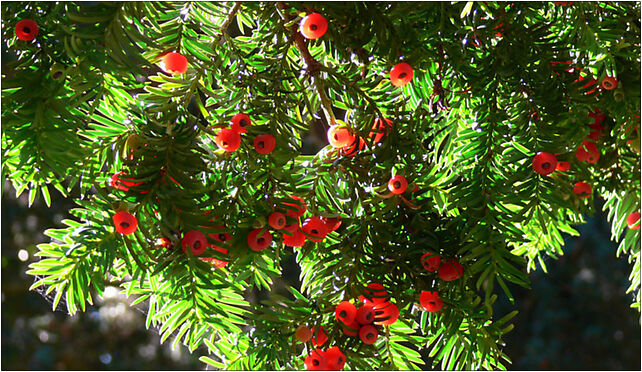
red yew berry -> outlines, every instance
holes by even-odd
[[[441,279],[445,281],[451,281],[455,280],[459,278],[463,275],[464,271],[463,267],[460,263],[453,259],[449,259],[442,263],[442,265],[439,269],[438,274]]]
[[[156,240],[156,242],[155,246],[159,248],[171,249],[171,242],[169,239],[165,237],[161,237]]]
[[[362,325],[370,324],[374,321],[375,309],[373,305],[369,304],[363,304],[357,311],[356,316],[356,320]]]
[[[428,252],[423,255],[422,256],[420,260],[423,267],[428,271],[435,272],[438,270],[441,263],[441,257],[435,253],[431,252]]]
[[[578,148],[576,152],[576,156],[579,161],[586,161],[590,163],[596,163],[599,159],[600,153],[595,143],[584,140]]]
[[[213,239],[217,241],[225,243],[227,240],[231,239],[231,237],[229,233],[221,232],[217,233],[209,233],[208,236]],[[216,227],[211,227],[211,229],[223,229],[226,227],[222,226],[214,226]]]
[[[328,367],[325,355],[325,352],[319,349],[315,349],[310,352],[309,356],[305,358],[304,363],[307,370],[316,371],[327,370],[327,366]]]
[[[233,116],[231,120],[231,124],[230,129],[231,129],[240,134],[241,133],[246,133],[247,131],[247,127],[252,125],[250,117],[247,114],[243,113],[238,113]]]
[[[443,305],[443,301],[439,297],[438,292],[422,291],[420,295],[420,304],[426,311],[431,312],[436,312],[441,309]]]
[[[613,77],[607,76],[602,80],[601,87],[607,90],[612,90],[617,88],[618,84],[618,80]]]
[[[247,243],[249,247],[252,251],[258,252],[263,250],[270,246],[272,242],[272,235],[266,230],[259,228],[251,231],[248,235],[247,239]]]
[[[316,326],[311,329],[313,335],[311,341],[313,345],[319,347],[323,345],[327,340],[327,335],[325,331],[324,330],[323,326],[319,326],[318,335],[316,331]]]
[[[265,155],[270,153],[274,150],[276,143],[275,137],[270,134],[260,134],[254,138],[253,143],[255,150],[259,153]]]
[[[407,181],[405,177],[401,175],[396,175],[392,177],[391,177],[388,183],[388,188],[392,193],[397,195],[402,194],[406,191],[408,185]]]
[[[342,329],[345,335],[353,337],[358,335],[359,330],[361,326],[355,319],[354,321],[349,324],[342,324]]]
[[[326,236],[328,232],[325,224],[320,217],[315,216],[307,219],[302,225],[302,229],[308,236],[305,237],[314,242],[321,242]]]
[[[282,203],[285,205],[289,207],[290,207],[286,214],[287,215],[296,218],[303,216],[307,208],[307,207],[304,200],[299,197],[293,195],[289,197],[291,198],[301,203],[299,204],[301,205],[294,203]]]
[[[354,141],[349,145],[344,147],[340,150],[340,154],[345,155],[343,156],[353,157],[365,148],[366,144],[365,140],[361,137],[357,136]]]
[[[194,256],[199,256],[205,252],[208,246],[207,237],[200,231],[196,230],[192,230],[184,234],[184,236],[181,242],[181,245],[184,252],[187,253],[188,246]]]
[[[548,175],[554,172],[556,168],[557,164],[557,160],[555,155],[547,152],[538,152],[533,159],[532,164],[533,170],[537,173],[544,176]]]
[[[383,120],[376,118],[373,125],[372,130],[369,134],[369,139],[374,137],[373,142],[375,144],[379,143],[384,136],[388,134],[388,132],[392,127],[392,121],[386,118]]]
[[[136,218],[131,214],[125,211],[118,211],[113,215],[112,219],[115,226],[116,232],[120,233],[124,235],[128,235],[133,233],[136,231],[138,222]]]
[[[312,336],[312,331],[306,326],[304,325],[300,325],[296,330],[294,335],[296,339],[300,342],[304,343],[310,340]]]
[[[282,229],[285,227],[286,223],[286,218],[284,214],[279,212],[272,212],[268,218],[268,223],[273,229],[278,230]]]
[[[343,301],[338,304],[335,310],[335,316],[337,320],[339,320],[345,324],[351,324],[355,320],[357,312],[357,308],[351,302],[347,301]]]
[[[328,232],[335,231],[339,228],[342,222],[341,223],[340,217],[331,218],[325,217],[321,217],[322,220],[325,224]]]
[[[565,161],[560,161],[557,163],[556,170],[559,171],[567,171],[569,170],[571,166],[569,162]]]
[[[224,268],[228,263],[228,261],[220,260],[216,258],[212,257],[204,257],[200,259],[207,262],[209,262],[218,268]]]
[[[633,212],[628,215],[627,220],[627,224],[628,228],[632,230],[636,230],[640,229],[640,220],[641,214],[638,212]]]
[[[31,41],[37,36],[39,32],[39,28],[37,24],[34,20],[28,19],[22,19],[16,23],[15,30],[16,37],[21,40],[26,41]]]
[[[171,52],[166,54],[162,57],[161,64],[161,68],[167,73],[171,75],[182,74],[186,72],[188,67],[188,63],[187,58],[179,53]]]
[[[328,22],[323,16],[318,13],[313,13],[306,16],[301,20],[300,25],[300,31],[303,36],[308,39],[317,39],[323,36],[326,32],[328,28]]]
[[[111,176],[109,183],[109,185],[119,190],[125,191],[129,191],[130,187],[143,185],[143,182],[132,182],[130,178],[124,178],[128,175],[123,172],[118,172]]]
[[[382,303],[375,304],[375,324],[382,325],[390,325],[394,323],[398,319],[399,315],[399,311],[396,305],[390,302],[384,302]]]
[[[367,299],[375,303],[385,302],[388,294],[384,286],[379,283],[371,283],[364,289],[364,293],[368,296]]]
[[[374,325],[365,325],[360,328],[359,332],[359,336],[362,342],[369,345],[374,343],[377,340],[378,336],[378,332]]]
[[[301,230],[297,229],[290,235],[283,234],[283,244],[284,244],[290,247],[302,247],[305,243],[305,236]]]
[[[214,140],[219,147],[227,152],[232,152],[238,149],[240,145],[241,141],[240,134],[232,129],[222,128],[218,133]]]
[[[350,131],[347,127],[342,127],[337,125],[333,125],[328,129],[327,133],[327,137],[329,142],[332,147],[337,148],[342,148],[351,144],[355,141],[355,137]]]
[[[584,182],[580,181],[581,182],[577,182],[573,188],[573,192],[581,198],[589,198],[592,194],[592,190],[591,186]]]
[[[340,351],[339,347],[335,346],[330,348],[325,351],[325,355],[327,362],[327,370],[342,370],[344,367],[346,362],[346,358],[344,354]]]
[[[397,87],[402,87],[409,83],[413,79],[414,72],[411,66],[407,63],[403,62],[398,64],[391,69],[390,74],[390,79],[392,84]]]

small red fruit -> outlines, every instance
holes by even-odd
[[[132,182],[130,178],[124,178],[128,175],[123,172],[118,172],[111,176],[110,180],[109,185],[119,190],[125,191],[129,191],[130,187],[143,185],[143,182]]]
[[[359,336],[362,342],[369,345],[374,343],[377,340],[378,336],[378,332],[374,325],[366,325],[362,327],[361,327],[359,331]]]
[[[325,224],[328,231],[328,232],[335,231],[339,228],[342,222],[341,223],[340,217],[331,218],[325,217],[321,217]]]
[[[312,331],[306,326],[304,325],[300,325],[296,330],[294,335],[296,339],[300,342],[304,343],[310,340],[312,336]]]
[[[396,175],[392,177],[391,177],[388,183],[388,188],[392,193],[397,195],[402,194],[406,191],[408,183],[405,177],[401,175]]]
[[[390,325],[394,323],[398,319],[399,315],[399,311],[396,305],[390,302],[385,302],[383,303],[375,304],[375,324],[382,325]]]
[[[313,345],[318,347],[323,345],[327,340],[327,335],[325,331],[324,330],[323,326],[319,326],[318,334],[316,334],[316,326],[311,329],[313,335],[311,340]]]
[[[326,32],[328,28],[328,22],[323,16],[318,13],[312,13],[303,18],[300,23],[300,31],[303,36],[308,39],[317,39],[323,36]]]
[[[535,172],[541,175],[545,176],[550,174],[554,172],[556,168],[557,164],[557,160],[554,154],[546,152],[538,152],[533,159],[532,166]]]
[[[591,186],[584,182],[580,181],[581,182],[577,182],[573,188],[573,192],[581,198],[589,198],[592,194],[592,190]]]
[[[333,125],[328,129],[327,133],[327,137],[329,142],[332,147],[337,148],[342,148],[351,144],[355,141],[355,137],[350,131],[347,127],[341,127],[337,125]]]
[[[627,224],[628,228],[632,230],[636,230],[640,229],[640,220],[641,214],[638,212],[633,212],[628,215],[627,220]]]
[[[31,41],[37,36],[39,32],[39,28],[36,22],[30,19],[23,19],[18,21],[15,27],[15,33],[17,38],[24,41]]]
[[[241,139],[240,134],[232,129],[222,128],[218,133],[214,140],[219,147],[227,152],[232,152],[238,149],[241,143]]]
[[[599,159],[600,153],[595,143],[584,140],[578,148],[576,152],[576,156],[579,161],[586,161],[590,163],[596,163]]]
[[[230,128],[238,133],[246,133],[247,131],[247,127],[252,125],[250,117],[247,114],[243,113],[238,113],[233,116],[231,120],[231,124]]]
[[[567,171],[569,170],[571,166],[569,162],[565,161],[560,161],[557,163],[556,170],[559,171]]]
[[[338,304],[335,310],[335,317],[339,320],[345,324],[351,324],[355,320],[357,312],[357,308],[351,302],[347,301],[343,301]]]
[[[392,84],[397,87],[402,87],[409,83],[413,79],[414,72],[411,66],[407,63],[403,62],[398,64],[391,69],[390,74],[390,79]]]
[[[423,267],[428,271],[435,272],[438,270],[441,263],[441,257],[435,253],[431,252],[428,252],[423,255],[422,256],[420,260]]]
[[[328,366],[324,351],[317,349],[311,351],[309,356],[305,358],[304,363],[307,370],[316,371],[326,370]]]
[[[272,235],[266,230],[260,229],[255,229],[251,231],[248,235],[247,240],[248,245],[251,250],[257,252],[261,251],[269,247],[272,242]]]
[[[286,218],[284,214],[279,212],[272,212],[268,218],[268,224],[274,229],[279,230],[284,228],[286,224]]]
[[[344,354],[340,351],[339,347],[335,346],[325,351],[325,355],[327,362],[327,366],[328,370],[342,370],[344,367],[346,362],[346,358]]]
[[[607,76],[602,80],[601,87],[607,90],[612,90],[617,88],[618,84],[618,80],[613,77]]]
[[[375,303],[386,302],[386,298],[388,294],[383,285],[379,283],[371,283],[364,289],[364,293],[368,296],[367,299]]]
[[[125,211],[118,211],[113,215],[112,219],[116,229],[116,232],[121,233],[124,235],[128,235],[133,233],[136,231],[138,222],[136,218],[131,214]]]
[[[270,153],[274,150],[276,143],[275,137],[270,134],[260,134],[254,138],[253,143],[255,150],[259,153],[264,155]]]
[[[438,274],[441,279],[445,281],[451,281],[455,280],[459,278],[463,275],[464,271],[463,267],[460,263],[453,259],[449,259],[442,263],[442,265],[439,269]]]
[[[184,234],[184,236],[181,242],[181,247],[186,254],[188,246],[194,256],[199,256],[205,252],[208,246],[207,237],[200,231],[196,230],[192,230]]]
[[[182,74],[186,72],[188,67],[188,63],[187,58],[179,53],[171,52],[166,54],[162,57],[161,64],[161,68],[167,73],[171,75]]]
[[[306,219],[302,226],[302,230],[308,235],[310,235],[306,237],[313,242],[321,242],[326,236],[328,232],[326,226],[326,224],[322,221],[320,217],[315,216],[310,218]]]
[[[357,311],[356,316],[356,320],[362,325],[370,324],[374,321],[375,309],[373,305],[369,304],[363,304]]]
[[[171,242],[168,238],[164,237],[163,237],[156,239],[156,247],[160,248],[171,249]]]
[[[426,311],[431,312],[436,312],[441,309],[443,305],[443,301],[439,297],[438,292],[422,291],[420,295],[420,304]]]
[[[361,327],[359,323],[355,319],[354,321],[347,325],[343,324],[342,327],[343,332],[348,336],[357,336],[360,328]]]
[[[375,144],[379,143],[384,136],[388,134],[388,132],[392,127],[392,121],[386,118],[383,120],[376,118],[373,125],[372,130],[369,134],[369,139],[374,137],[373,142]],[[384,123],[385,120],[385,125]]]
[[[305,201],[301,198],[293,195],[289,197],[291,198],[301,203],[299,204],[301,205],[294,203],[282,203],[285,205],[289,207],[290,207],[286,214],[287,215],[296,218],[303,216],[307,208]]]
[[[361,137],[357,136],[353,142],[351,144],[344,147],[340,150],[340,154],[345,155],[343,156],[353,157],[365,148],[366,144],[365,140]]]
[[[302,231],[298,228],[297,224],[297,229],[290,235],[283,234],[283,242],[286,246],[297,247],[301,247],[305,244],[305,240],[306,238]]]

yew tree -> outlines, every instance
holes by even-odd
[[[511,287],[529,287],[528,271],[546,269],[545,260],[563,255],[563,238],[593,212],[595,198],[603,199],[619,255],[633,264],[630,280],[633,306],[640,310],[640,2],[185,2],[2,2],[2,175],[21,193],[50,202],[50,192],[59,192],[77,203],[64,227],[45,231],[52,241],[38,245],[39,261],[30,264],[33,286],[71,314],[82,311],[113,284],[147,308],[147,327],[158,329],[163,339],[210,351],[200,359],[219,369],[423,369],[422,349],[429,351],[429,362],[443,369],[504,369],[511,363],[501,338],[516,325],[510,322],[516,313],[494,313],[497,296],[512,298]],[[294,255],[300,268],[300,286],[274,291],[285,258]],[[309,141],[320,128],[325,146],[310,152]],[[269,293],[267,300],[250,303],[247,294],[256,289]]]

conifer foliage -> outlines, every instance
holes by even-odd
[[[54,309],[62,301],[70,314],[81,311],[103,292],[106,280],[120,282],[125,293],[148,305],[147,325],[193,350],[204,343],[210,354],[201,359],[219,369],[422,369],[420,350],[428,349],[431,362],[445,369],[502,369],[511,361],[501,350],[515,312],[495,315],[493,305],[499,295],[511,297],[510,286],[529,286],[527,272],[562,254],[562,233],[577,234],[573,227],[592,211],[595,197],[603,197],[618,251],[633,264],[630,292],[640,301],[640,4],[636,2],[327,2],[3,2],[2,7],[2,41],[10,56],[2,80],[2,175],[32,202],[41,196],[48,204],[52,187],[77,202],[66,228],[47,230],[51,242],[39,245],[40,260],[30,266],[35,288],[53,296]],[[250,288],[270,290],[281,271],[282,258],[293,253],[301,269],[301,287],[251,306],[244,296]],[[330,143],[314,155],[300,151],[313,123],[322,121]]]

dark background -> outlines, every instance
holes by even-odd
[[[27,290],[34,280],[25,273],[28,264],[34,260],[35,245],[49,240],[41,233],[48,227],[62,227],[60,220],[71,217],[66,212],[73,205],[53,191],[51,209],[38,200],[31,208],[27,208],[27,193],[16,199],[14,189],[6,182],[2,195],[2,369],[84,369],[139,370],[204,369],[205,365],[198,361],[198,352],[191,356],[183,345],[173,349],[170,341],[160,346],[158,333],[145,329],[143,312],[128,306],[127,299],[113,291],[107,291],[105,299],[90,307],[87,312],[70,317],[62,310],[52,312],[50,302],[39,293]],[[616,245],[609,241],[609,227],[603,214],[598,213],[578,228],[582,235],[578,238],[566,237],[565,255],[557,260],[547,259],[548,274],[538,271],[531,274],[533,291],[512,287],[516,303],[512,305],[505,299],[499,299],[496,314],[504,314],[516,307],[520,312],[515,319],[515,329],[507,335],[505,351],[514,361],[510,369],[529,370],[640,370],[640,315],[637,310],[629,308],[633,296],[625,295],[631,266],[624,258],[615,258]],[[297,283],[298,270],[294,267],[284,268],[284,282]]]

